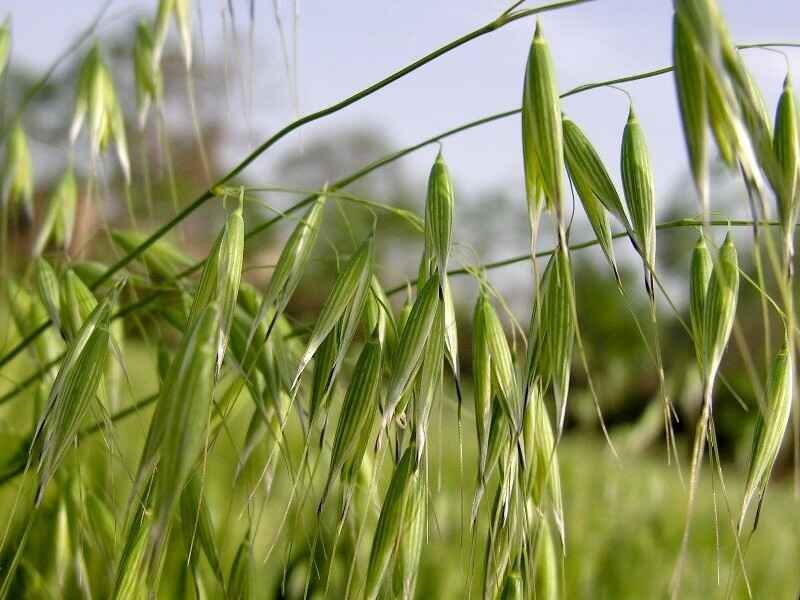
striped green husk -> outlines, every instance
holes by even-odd
[[[353,372],[353,376],[345,396],[336,431],[331,456],[330,469],[320,505],[324,504],[332,482],[340,473],[345,463],[355,462],[355,469],[360,463],[361,457],[356,457],[356,452],[359,448],[359,442],[372,428],[378,405],[377,394],[380,382],[382,355],[380,343],[373,337],[363,348]]]
[[[800,163],[800,143],[798,139],[798,108],[795,102],[790,75],[787,74],[776,112],[773,145],[778,168],[780,185],[776,191],[780,219],[782,224],[784,233],[786,262],[790,264],[791,258],[794,254],[794,229],[797,222],[798,171]]]
[[[486,319],[488,299],[481,287],[473,314],[472,351],[473,395],[474,396],[476,429],[479,451],[479,475],[483,475],[485,467],[489,440],[489,430],[491,422],[492,384],[492,377],[491,354],[487,338],[488,333]]]
[[[334,383],[332,379],[334,363],[339,352],[342,332],[341,324],[338,324],[327,336],[319,348],[314,358],[312,384],[309,405],[309,422],[314,423],[319,412],[325,405]]]
[[[263,302],[255,322],[260,323],[269,308],[274,306],[276,313],[281,314],[297,287],[302,277],[318,236],[327,195],[323,192],[314,202],[295,228],[283,248],[264,293]]]
[[[180,498],[180,513],[184,539],[187,548],[193,548],[189,559],[194,563],[199,553],[198,546],[204,553],[213,573],[220,583],[224,583],[220,557],[217,548],[211,514],[203,493],[203,484],[199,473],[195,472],[189,476]]]
[[[528,387],[535,385],[537,381],[552,385],[557,407],[557,421],[559,436],[562,429],[566,413],[566,406],[569,389],[571,362],[574,344],[576,327],[573,317],[574,288],[568,252],[560,245],[549,261],[543,276],[540,290],[541,298],[539,305],[540,313],[532,315],[529,334]]]
[[[713,263],[705,241],[705,237],[701,234],[697,241],[692,254],[690,285],[690,319],[695,347],[698,359],[701,363],[704,350],[704,318],[706,299],[709,283],[713,269]]]
[[[607,211],[613,215],[626,230],[631,228],[619,193],[597,151],[577,124],[569,118],[563,117],[562,122],[564,137],[564,149],[566,164],[570,175],[580,194],[580,188],[584,189],[603,205]]]
[[[402,535],[407,509],[418,474],[415,460],[416,450],[411,446],[406,449],[400,462],[395,469],[391,482],[385,496],[373,538],[369,561],[365,580],[366,584],[364,596],[365,600],[373,600],[378,597],[384,578]]]
[[[527,477],[527,489],[536,506],[542,509],[549,500],[553,516],[562,544],[565,542],[565,525],[560,471],[553,430],[541,390],[538,385],[530,388],[524,420],[524,437],[528,468]]]
[[[566,162],[570,177],[581,201],[592,228],[618,283],[620,279],[614,253],[611,231],[607,211],[611,212],[629,229],[628,223],[617,191],[598,155],[586,137],[574,123],[566,118],[562,118],[564,134]]]
[[[347,323],[342,337],[349,341],[353,334],[365,301],[372,275],[373,241],[371,235],[350,259],[339,275],[320,312],[296,371],[291,388],[295,388],[305,368],[327,336],[345,314]]]
[[[793,396],[794,361],[788,348],[784,346],[774,357],[767,389],[767,403],[764,413],[759,415],[754,433],[750,466],[745,487],[738,530],[741,531],[749,506],[757,493],[763,497],[774,464],[778,456],[787,427],[791,411]]]
[[[402,329],[398,343],[398,347],[391,366],[391,375],[388,386],[386,405],[382,419],[381,430],[385,430],[391,420],[404,393],[407,389],[420,366],[422,357],[433,323],[438,307],[441,302],[439,279],[435,277],[431,277],[421,290]]]
[[[703,314],[703,329],[702,338],[704,347],[703,358],[703,366],[707,381],[713,382],[733,327],[738,297],[739,277],[737,251],[728,233],[720,250],[718,260],[714,267],[707,289]]]
[[[61,313],[61,322],[68,339],[73,338],[88,316],[98,304],[96,298],[92,292],[72,270],[68,270],[63,274],[60,303]]]
[[[35,257],[40,255],[51,240],[58,246],[68,250],[71,243],[75,225],[78,193],[76,180],[71,165],[64,172],[55,187],[51,195],[41,227],[34,243],[32,253]]]
[[[540,180],[548,207],[553,210],[558,217],[562,218],[562,180],[564,165],[560,103],[550,51],[542,33],[541,25],[538,21],[529,53],[525,75],[522,110],[523,114],[523,146],[526,159],[533,158],[533,165],[526,165],[526,171],[532,168],[537,175],[526,175],[526,180]]]
[[[397,551],[397,560],[395,564],[393,578],[393,586],[395,595],[404,600],[411,600],[414,596],[421,558],[425,541],[428,509],[427,490],[424,477],[416,477],[411,484],[413,488],[410,493],[401,534]]]
[[[20,208],[29,219],[33,214],[33,196],[34,186],[32,161],[26,135],[21,125],[18,121],[11,128],[6,144],[4,165],[0,182],[3,186],[0,190],[0,198],[3,209],[6,213],[17,210]]]
[[[428,182],[425,218],[425,226],[426,248],[428,248],[439,272],[440,277],[444,278],[447,272],[447,264],[453,237],[454,205],[454,196],[453,187],[447,167],[440,151],[430,172]]]
[[[244,225],[241,203],[228,217],[219,249],[216,298],[220,311],[220,332],[217,353],[217,370],[219,371],[225,352],[236,305],[242,273],[244,250]]]
[[[427,437],[428,421],[434,398],[441,393],[444,358],[445,337],[444,318],[444,306],[439,303],[426,345],[417,381],[418,385],[414,405],[414,427],[415,444],[417,448],[417,462],[421,462],[427,443]]]
[[[707,133],[708,107],[706,97],[706,88],[703,65],[703,58],[685,19],[676,13],[673,19],[673,54],[675,82],[685,141],[689,157],[689,162],[694,182],[701,199],[702,206],[707,210],[708,192],[708,174],[707,155],[708,137]]]
[[[98,388],[109,351],[109,332],[108,327],[111,315],[112,298],[110,296],[94,309],[83,324],[70,345],[52,387],[44,410],[33,435],[32,444],[38,453],[37,470],[39,475],[36,499],[36,504],[41,503],[47,485],[59,467],[76,436]]]
[[[520,413],[519,389],[511,351],[502,325],[490,302],[481,306],[484,312],[486,343],[488,345],[491,358],[492,379],[495,391],[502,403],[506,414],[515,433],[520,431]]]
[[[152,417],[151,426],[157,446],[154,457],[143,453],[141,466],[147,466],[147,462],[154,460],[158,463],[153,490],[154,511],[149,543],[151,568],[159,562],[168,527],[180,495],[206,442],[209,422],[211,418],[215,354],[218,344],[220,313],[216,305],[212,304],[202,311],[187,332],[183,355],[174,360],[164,390],[159,399],[159,407]],[[150,431],[145,448],[152,448]]]
[[[239,546],[230,570],[228,581],[228,592],[227,597],[231,600],[253,600],[260,594],[256,577],[256,567],[249,532]]]
[[[656,237],[655,232],[654,187],[650,159],[642,129],[631,105],[623,136],[621,155],[621,169],[625,198],[639,249],[645,264],[645,277],[650,295],[654,293],[650,269],[655,269]]]

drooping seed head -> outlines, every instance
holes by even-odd
[[[0,26],[0,77],[3,74],[8,63],[8,58],[10,53],[11,41],[11,26],[8,16]]]
[[[413,447],[408,447],[395,470],[390,484],[385,496],[373,538],[369,561],[366,575],[365,600],[375,600],[380,592],[382,583],[403,532],[403,525],[405,521],[408,503],[418,475],[415,462],[416,453]]]
[[[391,366],[392,373],[388,386],[385,411],[382,420],[381,431],[385,430],[395,413],[401,398],[411,383],[420,366],[422,357],[438,307],[441,302],[439,281],[438,277],[431,277],[421,290],[402,329],[397,350]]]
[[[220,327],[220,310],[213,304],[205,308],[187,330],[181,351],[174,360],[163,391],[158,400],[159,407],[152,417],[151,426],[140,466],[146,469],[155,461],[158,465],[153,490],[154,519],[149,538],[149,558],[151,571],[159,564],[168,529],[179,498],[206,441],[212,406],[214,367]]]
[[[258,585],[256,578],[256,568],[249,531],[239,546],[230,570],[227,587],[228,597],[232,600],[252,600],[259,596]]]
[[[488,302],[483,306],[485,323],[485,338],[489,349],[491,360],[492,379],[494,388],[502,403],[515,432],[520,431],[520,403],[518,399],[518,387],[516,373],[510,348],[502,325],[493,307]]]
[[[673,46],[674,76],[685,140],[689,157],[689,162],[694,182],[701,200],[701,204],[707,211],[708,197],[708,169],[707,160],[708,137],[707,133],[708,107],[702,55],[694,34],[690,29],[691,26],[681,14],[677,12],[673,18]],[[688,3],[682,2],[681,7]]]
[[[60,331],[60,287],[58,277],[55,271],[48,261],[42,257],[38,257],[34,264],[34,271],[36,279],[37,290],[40,298],[56,328]]]
[[[92,402],[101,380],[109,349],[109,333],[108,326],[111,314],[112,297],[108,297],[94,309],[83,324],[70,345],[51,389],[46,406],[37,424],[31,443],[38,450],[38,482],[36,500],[37,506],[42,500],[46,487],[58,469],[78,432],[80,425]]]
[[[244,227],[242,209],[242,203],[228,216],[219,249],[217,276],[217,290],[216,299],[220,308],[220,327],[219,346],[217,350],[217,372],[219,372],[228,342],[228,338],[234,315],[242,273],[244,250]]]
[[[50,241],[65,249],[70,246],[74,230],[75,224],[78,194],[77,184],[72,167],[68,165],[54,189],[49,202],[41,228],[34,243],[33,256],[39,256]]]
[[[97,300],[92,292],[72,270],[68,269],[63,275],[62,281],[60,307],[61,311],[60,320],[68,340],[73,338],[97,305]]]
[[[347,312],[347,322],[343,336],[347,340],[342,349],[346,349],[360,319],[360,315],[364,305],[372,276],[373,238],[370,236],[350,259],[337,278],[332,289],[321,310],[300,361],[291,388],[295,388],[305,368],[329,333]],[[341,350],[336,362],[340,364],[343,357]]]
[[[704,344],[703,363],[707,381],[713,382],[731,333],[735,317],[738,296],[739,280],[738,259],[735,247],[728,233],[720,250],[718,258],[709,281],[703,315],[703,328],[702,339]]]
[[[314,202],[295,228],[283,248],[264,293],[263,311],[274,305],[277,312],[282,312],[297,287],[304,272],[319,233],[326,197],[323,192]],[[259,314],[258,322],[263,318],[263,314]]]
[[[224,583],[220,557],[216,542],[210,510],[203,493],[202,484],[199,474],[195,472],[189,477],[180,499],[180,512],[185,544],[193,550],[190,558],[196,565],[196,558],[198,554],[198,547],[205,555],[210,567],[220,583]]]
[[[654,189],[651,165],[643,131],[631,105],[623,136],[621,155],[621,169],[625,198],[640,252],[645,263],[646,281],[652,281],[650,270],[655,268],[656,237],[655,232]],[[652,282],[650,288],[652,295]]]
[[[174,11],[177,27],[181,38],[184,60],[187,70],[191,68],[192,56],[192,36],[191,32],[192,18],[192,0],[174,0]]]
[[[574,285],[568,253],[560,245],[552,256],[542,277],[540,309],[540,313],[532,315],[529,332],[528,387],[534,385],[536,381],[548,382],[552,384],[558,411],[558,430],[560,435],[566,412],[566,406],[569,388],[571,365],[575,334],[575,324],[573,316],[574,292]]]
[[[705,307],[708,288],[713,269],[713,263],[705,241],[705,237],[701,234],[698,238],[692,254],[691,265],[690,292],[690,318],[695,346],[698,358],[702,360],[704,344],[703,339]]]
[[[404,600],[411,600],[414,596],[421,558],[425,540],[428,508],[427,503],[427,490],[424,477],[417,477],[413,481],[400,539],[397,551],[397,559],[394,569],[393,586],[396,595]]]
[[[88,117],[88,124],[91,152],[94,157],[105,148],[111,139],[115,142],[118,158],[126,180],[130,181],[130,164],[128,156],[123,113],[115,92],[112,77],[102,57],[99,45],[95,44],[89,52],[81,65],[77,81],[76,102],[70,132],[70,138],[73,144],[79,135],[84,122]]]
[[[349,462],[357,469],[363,456],[356,456],[357,451],[361,450],[359,441],[372,430],[378,406],[377,394],[380,381],[382,358],[381,346],[374,336],[365,345],[359,357],[342,406],[332,448],[330,470],[320,506],[325,502],[331,483],[341,472],[344,465]],[[358,465],[352,461],[356,457]]]
[[[794,97],[790,75],[786,75],[782,92],[779,100],[775,119],[774,136],[774,150],[781,176],[781,186],[776,191],[780,217],[785,229],[791,230],[796,222],[797,201],[798,172],[800,157],[800,146],[798,140],[797,108]]]
[[[420,463],[426,450],[429,417],[435,397],[441,394],[442,377],[445,358],[445,343],[444,308],[443,304],[439,303],[425,347],[417,381],[414,406],[414,428],[415,444],[417,448],[416,462]]]
[[[475,415],[479,453],[480,472],[483,473],[485,465],[488,446],[489,429],[491,420],[492,386],[492,377],[491,354],[487,338],[488,334],[486,320],[489,301],[481,288],[474,311],[472,338],[472,357],[473,391],[475,406]]]
[[[566,164],[571,179],[582,203],[592,228],[618,282],[619,276],[614,254],[613,243],[607,211],[611,213],[625,225],[627,231],[631,229],[616,189],[607,172],[599,156],[587,138],[574,122],[566,118],[562,118]]]
[[[782,442],[787,428],[793,400],[793,378],[794,374],[793,361],[790,351],[785,345],[773,358],[767,392],[767,403],[764,413],[759,415],[754,434],[751,459],[742,505],[739,526],[740,532],[748,509],[756,493],[764,493],[774,464],[780,451]]]
[[[429,174],[425,215],[425,228],[426,248],[430,248],[431,255],[442,278],[446,277],[448,256],[452,245],[454,214],[454,196],[453,187],[447,167],[440,151]]]
[[[529,53],[526,69],[523,96],[523,146],[526,163],[526,181],[540,181],[548,207],[560,218],[562,217],[562,177],[564,165],[560,103],[550,51],[542,33],[541,25],[538,21]],[[528,189],[529,198],[533,190]],[[527,174],[532,169],[533,173]]]
[[[140,21],[137,26],[135,43],[133,53],[136,96],[138,111],[138,122],[140,129],[144,128],[151,104],[158,101],[161,96],[162,86],[162,80],[160,67],[154,56],[154,40],[150,29],[144,21]]]
[[[26,136],[21,125],[18,121],[12,127],[6,142],[6,156],[2,178],[2,205],[7,207],[3,210],[16,210],[21,208],[29,219],[33,214],[33,187],[34,187],[32,162]]]

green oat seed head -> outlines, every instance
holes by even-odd
[[[584,208],[586,215],[618,283],[621,282],[615,258],[611,230],[607,212],[612,214],[630,231],[630,226],[617,191],[597,152],[583,133],[574,122],[564,117],[562,121],[564,136],[564,149],[567,168],[571,179]]]
[[[791,78],[787,73],[779,100],[775,117],[774,138],[773,142],[775,155],[780,173],[780,187],[776,190],[780,219],[785,232],[792,232],[797,219],[797,194],[800,147],[798,140],[797,108],[794,96]],[[793,234],[788,237],[793,238]]]
[[[540,292],[539,313],[534,313],[531,318],[528,344],[529,350],[527,377],[527,386],[530,387],[541,381],[545,387],[551,384],[556,403],[558,432],[560,437],[566,413],[566,406],[569,389],[571,365],[576,329],[572,311],[574,287],[568,253],[560,244],[549,261],[542,278]]]
[[[65,249],[69,248],[75,228],[78,193],[78,188],[73,169],[70,164],[66,169],[58,181],[50,198],[42,224],[41,228],[34,243],[33,256],[39,256],[51,240],[58,246]]]
[[[623,136],[621,155],[621,169],[625,199],[632,222],[637,244],[644,263],[646,285],[652,298],[654,293],[651,269],[655,268],[656,243],[653,178],[649,155],[643,131],[631,105]]]
[[[141,130],[145,126],[151,105],[158,102],[161,96],[163,84],[160,67],[155,58],[155,50],[152,32],[144,21],[140,21],[137,26],[133,53],[136,102],[138,109],[138,125]]]
[[[267,310],[274,307],[276,316],[282,314],[291,297],[299,284],[317,239],[319,232],[326,199],[326,195],[324,191],[317,198],[294,229],[282,250],[271,277],[264,292],[264,298],[255,321],[258,325],[262,322]]]
[[[8,64],[11,46],[11,28],[10,19],[7,17],[0,26],[0,77],[3,74]]]
[[[412,445],[405,450],[400,462],[396,467],[388,489],[384,498],[379,518],[374,533],[366,576],[366,585],[364,595],[364,600],[375,600],[378,596],[385,576],[404,532],[403,528],[410,499],[416,499],[413,490],[419,477],[415,460],[416,452]]]
[[[447,264],[452,244],[454,215],[454,193],[450,176],[440,150],[429,175],[425,211],[425,239],[426,249],[430,249],[430,255],[435,264],[441,278],[445,278],[447,271]]]
[[[373,239],[371,235],[353,255],[338,276],[320,312],[296,371],[291,388],[295,389],[303,372],[326,337],[347,312],[347,326],[343,336],[351,340],[365,302],[372,275]]]
[[[90,145],[92,158],[105,149],[110,141],[114,141],[118,158],[126,180],[130,182],[130,163],[128,155],[123,113],[115,92],[111,74],[103,60],[99,45],[96,43],[89,52],[81,65],[77,81],[76,100],[70,131],[70,140],[74,145],[83,127],[84,121],[88,122]]]
[[[395,563],[393,577],[393,587],[396,597],[406,600],[413,600],[424,544],[426,540],[426,531],[428,508],[426,480],[422,477],[416,477],[412,482],[412,487],[402,527],[402,531],[397,550],[397,559]]]
[[[677,12],[673,18],[673,39],[672,50],[674,66],[674,76],[682,124],[693,180],[701,200],[701,205],[706,212],[708,208],[708,136],[707,132],[708,112],[708,103],[706,97],[706,85],[701,50],[687,20]],[[681,6],[687,5],[682,1]]]
[[[775,355],[771,368],[767,391],[767,403],[764,414],[759,414],[754,433],[750,466],[747,478],[738,528],[740,533],[750,504],[757,493],[763,497],[774,464],[778,456],[789,421],[793,397],[793,360],[787,344]]]
[[[536,29],[529,53],[525,74],[522,111],[523,115],[523,149],[525,160],[526,182],[539,181],[548,206],[558,218],[562,218],[562,177],[564,166],[560,102],[550,51],[542,33],[541,23],[537,21]],[[528,188],[529,199],[534,190]]]
[[[473,314],[472,349],[472,362],[473,384],[474,407],[479,454],[479,475],[483,478],[488,450],[489,432],[492,416],[491,408],[493,395],[491,353],[488,341],[487,311],[490,310],[489,300],[481,285]]]
[[[718,258],[709,281],[704,304],[702,340],[704,349],[703,356],[703,368],[708,382],[713,382],[726,347],[733,327],[738,299],[739,279],[738,259],[736,249],[728,233],[719,252]]]
[[[434,273],[420,290],[401,332],[396,352],[392,360],[391,375],[389,380],[385,408],[382,419],[381,432],[385,431],[391,421],[395,416],[395,412],[402,397],[411,384],[421,364],[424,351],[439,305],[442,301],[438,275]]]
[[[705,240],[705,236],[701,234],[698,238],[692,253],[690,275],[690,320],[697,357],[701,364],[704,350],[704,319],[707,291],[713,268],[713,262]]]
[[[61,331],[60,318],[60,289],[59,278],[51,264],[44,257],[38,257],[34,262],[34,272],[38,294],[50,318],[57,330]]]
[[[220,328],[220,310],[216,304],[211,304],[202,311],[186,332],[181,350],[174,359],[151,422],[140,465],[140,474],[157,465],[152,493],[153,511],[153,522],[150,529],[148,545],[148,561],[151,574],[158,573],[170,524],[182,491],[206,444],[211,416],[215,361]]]
[[[98,304],[97,299],[93,293],[76,274],[73,270],[69,269],[62,276],[60,307],[61,312],[60,319],[67,340],[73,339],[88,317]]]
[[[5,162],[2,174],[2,206],[4,211],[15,211],[21,208],[27,218],[33,217],[33,191],[34,185],[32,161],[25,133],[20,123],[16,122],[11,129],[6,144]]]
[[[256,567],[249,530],[239,546],[230,570],[228,581],[228,593],[227,597],[231,600],[255,600],[260,594],[256,577]]]
[[[331,452],[330,468],[320,504],[320,510],[327,498],[332,483],[342,472],[344,465],[350,463],[357,469],[363,457],[363,451],[359,441],[372,430],[378,407],[378,393],[381,376],[382,356],[381,346],[374,335],[364,346],[359,357],[343,402]],[[351,494],[352,490],[347,490],[347,496]],[[357,456],[360,450],[362,456]]]
[[[60,466],[67,452],[72,446],[83,420],[95,398],[109,351],[109,324],[113,299],[113,293],[94,309],[83,324],[68,348],[64,359],[52,387],[44,410],[35,429],[31,444],[36,449],[38,481],[35,505],[41,504],[48,484]]]

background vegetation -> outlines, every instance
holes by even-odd
[[[516,278],[535,281],[550,260],[543,256],[532,273],[529,252],[481,270],[485,258],[528,246],[533,226],[539,252],[558,247],[560,234],[574,247],[597,236],[584,217],[586,199],[566,190],[556,206],[545,184],[535,192],[503,189],[477,199],[456,182],[450,282],[458,339],[458,389],[441,347],[426,419],[416,420],[427,395],[419,373],[406,413],[399,411],[379,449],[379,427],[400,353],[390,332],[381,340],[384,366],[365,448],[349,483],[335,484],[320,511],[342,407],[376,320],[393,321],[420,296],[414,284],[435,277],[430,190],[405,177],[398,152],[380,131],[356,126],[335,136],[304,139],[302,152],[277,153],[269,140],[255,152],[275,153],[281,180],[267,181],[221,152],[231,133],[221,119],[218,89],[194,85],[195,79],[227,81],[228,91],[249,77],[210,53],[198,56],[189,1],[162,1],[113,36],[104,36],[105,11],[47,73],[31,72],[3,58],[3,275],[0,410],[0,505],[5,516],[0,554],[4,597],[276,597],[364,595],[376,568],[370,554],[393,475],[406,448],[425,449],[414,476],[426,500],[418,566],[413,564],[413,542],[391,543],[389,568],[379,585],[382,594],[428,598],[497,596],[551,598],[727,597],[796,598],[800,586],[796,565],[800,544],[791,435],[781,431],[757,528],[737,531],[743,494],[751,476],[756,422],[768,419],[769,371],[785,329],[793,329],[791,255],[776,269],[767,256],[770,242],[782,249],[789,243],[763,226],[756,244],[738,168],[771,205],[757,220],[793,225],[762,155],[750,165],[740,136],[729,161],[713,115],[702,126],[709,150],[699,158],[688,127],[690,179],[675,184],[651,269],[665,288],[650,296],[643,283],[640,233],[613,219],[619,282],[596,244],[568,252],[581,345],[563,356],[569,371],[569,394],[557,461],[561,490],[557,502],[541,459],[516,464],[514,444],[506,438],[472,530],[469,513],[479,482],[480,449],[475,434],[474,365],[482,342],[473,313],[478,297],[487,296],[499,317],[521,381],[526,377],[526,346],[538,348],[527,324],[540,297],[515,287],[506,299],[494,291]],[[727,339],[714,392],[710,459],[701,470],[681,578],[675,578],[687,516],[690,463],[704,396],[707,372],[696,356],[689,300],[692,252],[705,218],[715,218],[705,230],[713,256],[727,231],[736,243],[741,276],[730,343]],[[276,365],[255,377],[247,368],[251,341],[231,335],[224,359],[188,376],[171,396],[166,391],[205,299],[225,315],[224,292],[233,286],[245,332],[261,335],[273,312],[255,317],[287,240],[328,185],[318,238],[266,348]],[[325,364],[317,352],[297,389],[291,385],[297,364],[345,264],[372,238],[372,269],[390,304],[366,310],[318,421],[311,421],[314,382]],[[60,391],[61,353],[75,348],[93,314],[110,336],[99,371],[77,376],[73,395]],[[487,583],[486,559],[498,553],[503,479],[515,480],[534,481],[508,503],[522,520],[496,589]],[[166,534],[154,524],[166,503],[164,464],[142,479],[147,438],[160,421],[169,425],[157,460],[172,460],[180,501],[170,509]],[[535,10],[522,3],[454,44],[453,51],[481,35],[504,35],[503,27],[517,20],[532,30]],[[710,59],[708,81],[723,80],[738,126],[747,121],[747,107],[721,63]],[[239,267],[214,244],[230,242],[240,213],[246,237]],[[87,94],[82,89],[94,51],[110,78]],[[558,405],[543,377],[540,403],[558,435]],[[172,397],[191,410],[183,423],[152,410]],[[446,161],[451,133],[432,131],[423,143],[433,162],[437,141]],[[724,21],[712,2],[699,2],[710,11],[713,42],[724,48]],[[217,327],[190,349],[189,358],[219,351]],[[54,267],[57,310],[49,304],[39,258]],[[663,397],[674,403],[675,449],[666,442]],[[59,397],[79,415],[70,427],[52,415]],[[179,436],[199,423],[197,460]],[[677,2],[699,39],[704,16]],[[62,431],[64,452],[50,472],[46,459]],[[0,44],[1,57],[20,35],[9,21]],[[784,129],[770,105],[770,149]],[[191,265],[210,257],[209,289]],[[72,136],[82,98],[88,105],[82,133]],[[491,396],[500,402],[503,384],[492,370]],[[417,577],[410,590],[402,584],[405,564]],[[558,536],[558,504],[563,497],[564,540]],[[161,231],[170,246],[142,244]],[[191,519],[208,514],[210,536]],[[214,398],[204,419],[198,397]],[[51,151],[69,138],[69,156]],[[739,134],[757,147],[755,128]],[[659,378],[655,347],[663,358],[664,379]],[[615,182],[620,180],[618,164],[606,164]],[[64,187],[64,172],[75,174],[74,187]],[[627,187],[620,195],[634,220]],[[413,527],[406,508],[400,531]],[[32,165],[20,147],[34,148]],[[200,483],[194,499],[186,490]]]

